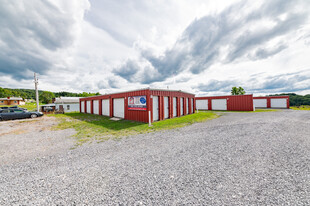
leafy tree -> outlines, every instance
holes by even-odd
[[[24,92],[22,92],[20,96],[21,97],[24,99],[27,99],[27,94]]]
[[[55,96],[54,93],[48,91],[44,91],[39,95],[39,99],[42,100],[40,101],[47,104],[52,102],[52,100]]]
[[[246,93],[244,89],[241,87],[232,87],[231,94],[234,95],[244,95]]]
[[[33,89],[19,89],[1,88],[0,86],[0,98],[11,97],[21,97],[24,99],[35,99],[35,90]],[[81,93],[74,93],[62,91],[63,92],[56,92],[54,93],[55,97],[84,97],[100,95],[100,93],[99,92],[95,93],[90,93],[85,92]],[[45,91],[39,90],[39,96]]]
[[[241,87],[238,88],[239,94],[240,95],[244,95],[246,93],[244,89]]]
[[[234,95],[238,95],[238,88],[236,87],[232,87],[231,94]]]
[[[88,95],[88,93],[86,92],[84,92],[80,95],[83,97],[87,97]]]
[[[4,89],[4,92],[5,96],[3,97],[12,97],[13,95],[12,91],[9,89]]]
[[[5,90],[4,89],[0,87],[0,98],[6,97],[5,96]]]

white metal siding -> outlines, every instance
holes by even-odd
[[[124,98],[117,98],[113,99],[113,116],[116,117],[122,118],[126,117],[124,115]]]
[[[102,101],[102,115],[109,116],[110,116],[110,104],[109,99],[105,99],[103,100]]]
[[[267,99],[253,99],[255,107],[262,108],[267,108]]]
[[[180,109],[181,111],[180,112],[181,116],[184,115],[183,105],[184,106],[183,98],[180,98]]]
[[[227,110],[227,100],[225,99],[212,99],[212,110]]]
[[[189,114],[189,102],[190,102],[189,98],[186,98],[187,102],[186,100],[187,103],[186,108],[186,114]]]
[[[176,97],[173,97],[173,117],[176,117],[177,115],[177,101]]]
[[[159,113],[158,100],[158,96],[153,96],[153,121],[158,121],[159,119]]]
[[[205,100],[196,100],[196,109],[201,110],[208,110],[208,100],[207,99]]]
[[[60,110],[59,109],[62,104],[64,112],[79,112],[79,103],[65,104],[60,103],[56,103],[55,106],[56,110]],[[82,113],[84,109],[83,110],[84,106],[83,108],[84,104],[84,101],[82,105],[81,103],[82,109]]]
[[[93,103],[93,113],[99,115],[99,100],[94,100]]]
[[[78,112],[79,110],[79,104],[78,103],[75,103],[71,104],[64,104],[64,111],[67,112]],[[69,105],[69,110],[68,108]]]
[[[85,106],[84,108],[85,102],[83,101],[81,101],[81,112],[84,113],[85,111]]]
[[[91,101],[87,101],[87,105],[85,106],[87,106],[86,111],[86,113],[91,113]]]
[[[67,104],[65,104],[64,109],[65,107],[65,112],[78,112],[79,110],[79,103],[76,103],[72,104],[68,104],[70,105],[70,109],[68,111],[67,106]]]
[[[192,113],[195,113],[194,104],[194,100],[195,99],[191,98],[191,103]]]
[[[277,99],[271,99],[271,108],[287,108],[287,100],[288,99],[284,98],[279,99],[281,98]]]
[[[169,101],[168,97],[164,97],[164,116],[165,120],[167,118],[169,118]]]

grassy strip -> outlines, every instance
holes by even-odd
[[[281,110],[275,109],[257,109],[254,111],[250,111],[253,112],[276,112]]]
[[[21,108],[24,108],[30,111],[37,109],[36,108],[36,103],[27,103],[24,105],[1,105],[0,108],[2,107],[6,107],[17,106]]]
[[[146,133],[168,129],[178,128],[193,124],[197,122],[201,122],[219,117],[220,116],[212,112],[201,112],[177,118],[169,119],[162,121],[154,122],[152,127],[148,127],[148,124],[126,120],[113,121],[108,117],[87,114],[77,113],[70,113],[54,115],[48,115],[51,116],[55,116],[59,120],[59,124],[53,127],[54,130],[61,130],[71,128],[75,129],[77,133],[73,136],[77,139],[77,145],[80,145],[86,142],[90,142],[94,140],[100,142],[109,139],[116,139],[125,136]]]
[[[310,110],[310,105],[302,105],[300,106],[294,106],[290,107],[290,109],[297,110]]]

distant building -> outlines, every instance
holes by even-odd
[[[5,98],[0,98],[0,105],[25,105],[25,100],[24,102],[23,98],[19,97],[9,97]]]
[[[54,104],[55,102],[56,110],[58,111],[71,112],[75,112],[75,111],[79,112],[79,101],[80,97],[59,97],[61,98],[56,98]]]
[[[47,114],[49,113],[53,113],[55,111],[56,105],[54,103],[50,103],[52,104],[40,105],[40,111]]]

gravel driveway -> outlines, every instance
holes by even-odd
[[[44,157],[44,156],[58,153],[62,153],[67,150],[74,146],[74,140],[68,137],[76,133],[73,129],[69,129],[61,131],[52,131],[50,128],[58,123],[55,117],[49,117],[45,116],[35,119],[28,119],[8,121],[4,121],[0,122],[0,167],[5,164],[14,163],[25,161],[30,159]]]
[[[99,144],[95,143],[64,152],[20,162],[13,162],[0,166],[0,205],[154,205],[306,205],[310,205],[310,112],[285,110],[280,112],[250,113],[226,113],[220,118],[179,129],[135,136],[117,141],[110,140]]]

